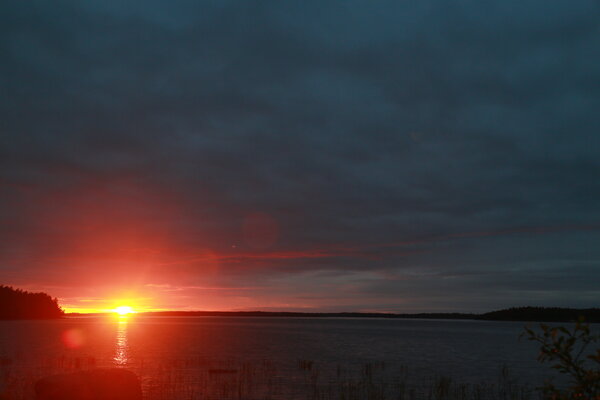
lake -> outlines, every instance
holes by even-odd
[[[135,315],[123,318],[114,316],[92,317],[70,317],[60,320],[32,321],[0,321],[0,349],[1,367],[5,377],[9,375],[26,392],[32,380],[39,376],[82,368],[116,365],[132,369],[141,376],[146,398],[203,398],[209,385],[216,385],[224,390],[247,390],[260,398],[301,398],[302,385],[323,388],[335,380],[347,382],[364,379],[398,382],[400,376],[416,385],[426,385],[436,377],[445,376],[459,382],[474,384],[483,382],[494,383],[500,379],[502,366],[507,366],[511,374],[518,382],[532,386],[540,384],[547,368],[540,366],[536,359],[538,346],[519,337],[525,324],[521,322],[501,322],[450,320],[312,318],[196,317],[153,317]],[[222,399],[230,395],[223,392]]]

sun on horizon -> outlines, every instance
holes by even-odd
[[[121,316],[124,316],[130,314],[135,313],[135,311],[132,307],[128,306],[119,306],[112,310],[112,311]]]

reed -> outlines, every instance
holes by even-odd
[[[141,377],[145,400],[353,400],[531,400],[540,398],[539,394],[526,385],[519,383],[506,367],[499,368],[498,380],[494,382],[461,382],[446,376],[439,376],[426,379],[415,377],[407,366],[389,366],[382,362],[375,362],[351,366],[323,364],[313,360],[297,360],[286,365],[276,365],[269,360],[242,361],[238,360],[217,360],[198,357],[194,358],[164,360],[156,364],[141,361],[129,367]],[[34,396],[32,388],[36,380],[48,375],[108,365],[92,357],[78,358],[60,357],[42,360],[38,365],[24,365],[17,360],[3,358],[0,364],[0,400],[32,400]]]

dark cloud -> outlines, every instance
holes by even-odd
[[[594,1],[446,2],[434,0],[415,2],[237,2],[147,1],[142,9],[137,2],[4,1],[0,9],[0,252],[0,278],[8,284],[39,286],[61,283],[57,295],[73,299],[82,297],[71,289],[80,281],[99,286],[130,285],[163,294],[165,286],[182,288],[181,307],[224,301],[227,307],[417,310],[475,310],[523,304],[596,305],[600,294],[587,284],[597,279],[600,210],[596,200],[600,194],[600,118],[596,111],[600,106],[600,6]],[[264,215],[277,237],[262,238],[247,232],[248,217]],[[201,294],[190,287],[257,287],[261,289]]]

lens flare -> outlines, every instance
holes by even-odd
[[[83,333],[80,329],[74,328],[73,329],[69,329],[63,332],[61,336],[62,341],[64,345],[68,348],[75,349],[80,347],[85,344],[85,337]]]

